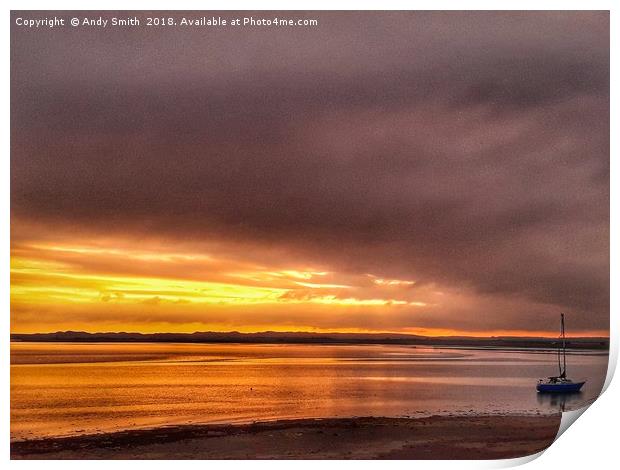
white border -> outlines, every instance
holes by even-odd
[[[454,0],[384,0],[380,2],[331,0],[323,0],[287,2],[280,0],[229,0],[225,2],[179,0],[168,2],[160,0],[144,1],[133,0],[83,1],[69,0],[50,2],[30,0],[17,1],[9,0],[5,4],[2,26],[4,45],[2,52],[4,69],[2,94],[4,143],[0,171],[0,219],[3,223],[0,229],[1,256],[0,291],[2,331],[1,337],[3,386],[1,391],[0,420],[0,445],[3,460],[9,460],[9,418],[10,396],[9,337],[9,248],[10,240],[8,227],[10,219],[9,110],[10,90],[9,86],[10,16],[9,9],[120,10],[315,10],[611,10],[612,80],[617,79],[618,22],[614,16],[619,10],[611,0],[580,1],[576,0],[471,0],[466,2]],[[560,466],[564,469],[589,468],[600,465],[608,469],[617,460],[615,426],[614,420],[620,400],[620,388],[616,381],[609,386],[618,358],[618,315],[611,314],[611,338],[610,365],[606,386],[610,387],[579,420],[579,424],[573,427],[537,459],[527,458],[501,461],[382,461],[379,465],[397,468],[497,468],[519,465],[530,461],[529,468],[547,469],[551,466]],[[611,158],[611,240],[618,239],[620,232],[618,228],[618,177],[617,165]],[[241,465],[251,465],[253,469],[283,468],[290,466],[288,461],[250,461],[246,462],[212,461],[208,464],[224,470],[236,468]],[[616,246],[611,245],[611,312],[616,311],[617,301],[613,293],[619,287],[617,274],[618,256]],[[616,155],[616,137],[618,100],[612,86],[611,103],[611,155]],[[163,469],[170,464],[166,461],[116,461],[113,465]],[[49,461],[42,464],[51,469],[82,468],[85,461],[57,462]],[[179,461],[174,465],[189,468],[203,467],[205,462]],[[23,468],[34,468],[38,462],[10,461],[11,466]],[[316,466],[314,461],[299,461],[293,464],[303,470]],[[373,461],[354,461],[349,464],[361,468],[375,466]],[[102,469],[110,463],[103,461],[91,461],[86,465]],[[340,461],[322,461],[321,466],[336,469]]]

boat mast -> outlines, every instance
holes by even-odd
[[[563,369],[561,373],[561,377],[564,378],[566,377],[566,349],[565,332],[564,315],[562,312],[561,317],[561,333],[562,339],[563,361]]]
[[[561,331],[558,339],[557,346],[557,359],[559,372],[559,376],[557,377],[561,377],[562,375],[561,353],[561,345],[559,340],[561,337]]]

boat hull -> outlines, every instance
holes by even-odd
[[[552,384],[548,383],[541,383],[537,384],[537,391],[544,393],[572,393],[579,392],[585,383],[585,382],[561,383]]]

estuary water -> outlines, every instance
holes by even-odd
[[[134,343],[16,343],[11,343],[11,440],[93,433],[175,424],[245,422],[276,419],[367,416],[418,417],[439,414],[545,414],[578,408],[593,401],[600,393],[607,371],[607,352],[581,351],[568,354],[569,376],[588,380],[581,393],[564,397],[540,395],[534,390],[538,378],[557,373],[557,359],[554,351],[446,348],[380,345],[289,345]]]

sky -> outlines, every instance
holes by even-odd
[[[605,12],[298,12],[279,15],[318,19],[318,27],[122,28],[27,28],[11,25],[11,331],[15,332],[88,331],[311,331],[390,332],[436,335],[557,335],[559,312],[565,312],[570,335],[607,335],[609,326],[609,15]],[[228,19],[250,14],[218,12]],[[13,20],[33,13],[12,12]],[[108,19],[129,14],[102,13]],[[174,16],[201,17],[188,11]]]

